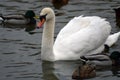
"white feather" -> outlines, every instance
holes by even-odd
[[[114,44],[116,43],[119,38],[120,34],[120,32],[116,32],[118,33],[115,33],[109,36],[106,41],[105,44],[106,44],[110,47]]]
[[[79,16],[81,17],[76,17],[69,22],[59,33],[56,39],[54,46],[54,52],[56,60],[62,60],[60,59],[65,60],[63,59],[69,60],[74,59],[72,60],[77,59],[79,59],[80,56],[93,54],[98,53],[102,51],[104,47],[103,46],[107,38],[110,33],[111,29],[111,25],[110,27],[109,22],[105,21],[106,20],[96,16],[91,16],[85,17]]]
[[[103,51],[105,42],[109,35],[111,31],[111,27],[109,23],[109,22],[102,18],[97,16],[88,16],[84,17],[82,16],[76,17],[69,21],[67,25],[61,29],[61,30],[58,35],[55,41],[54,46],[53,44],[54,38],[53,40],[54,35],[52,34],[54,34],[55,16],[54,11],[50,8],[45,8],[41,11],[40,15],[46,15],[46,21],[44,25],[43,35],[42,40],[41,55],[41,59],[44,60],[52,61],[61,60],[73,60],[80,59],[80,56],[89,55],[99,53]]]

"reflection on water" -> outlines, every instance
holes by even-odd
[[[120,79],[120,66],[116,67],[112,67],[112,69],[111,70],[113,75],[119,77]]]
[[[15,29],[19,30],[17,29],[25,29],[26,32],[28,32],[32,31],[36,29],[36,25],[32,24],[34,25],[30,24],[31,25],[27,24],[29,25],[20,25],[8,24],[1,24],[3,28],[8,28]]]
[[[55,80],[60,80],[58,79],[63,80],[71,80],[73,71],[79,66],[81,66],[81,62],[79,61],[74,61],[76,62],[72,61],[61,61],[59,62],[53,62],[55,63],[51,62],[42,62],[42,66],[43,78],[45,80],[52,80],[50,79]],[[101,80],[101,78],[104,79],[111,80],[115,80],[113,79],[118,80],[119,80],[120,74],[120,67],[116,67],[106,66],[103,67],[102,65],[101,67],[97,67],[96,72],[96,77],[92,78],[89,79],[92,80],[90,79],[95,80]]]
[[[74,70],[75,68],[76,70],[76,66],[77,68],[79,64],[80,66],[81,62],[79,61],[60,61],[56,62],[52,63],[54,62],[43,62],[42,64],[43,76],[45,80],[60,80],[58,79],[64,80],[68,80],[72,78],[73,77],[71,77]]]
[[[71,77],[72,73],[80,63],[79,61],[67,61],[51,62],[47,62],[41,61],[40,54],[41,43],[42,29],[35,29],[35,26],[31,25],[0,25],[0,65],[1,63],[0,70],[0,80],[71,80]],[[3,15],[12,14],[19,14],[23,13],[27,10],[33,10],[38,16],[41,9],[46,6],[52,7],[54,10],[56,15],[56,19],[55,38],[61,28],[72,18],[75,16],[84,15],[92,15],[104,17],[111,23],[112,27],[112,32],[110,33],[114,33],[120,31],[120,27],[116,26],[115,13],[113,9],[119,6],[120,2],[119,0],[67,0],[68,2],[63,5],[59,7],[59,5],[55,7],[51,0],[0,0],[0,13],[5,14]],[[108,69],[107,68],[109,67],[105,67],[105,69],[101,70],[97,70],[97,77],[87,80],[102,80],[100,79],[109,80],[119,80],[119,72],[120,70],[116,68]],[[118,40],[118,42],[111,48],[110,52],[116,50],[120,51],[120,40]]]
[[[59,80],[54,73],[54,66],[53,68],[54,64],[55,63],[49,62],[43,62],[42,65],[43,78],[45,80]]]

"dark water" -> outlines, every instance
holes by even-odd
[[[72,80],[71,77],[72,73],[75,68],[79,63],[78,61],[73,61],[53,62],[55,63],[49,62],[45,62],[41,61],[40,55],[41,41],[42,29],[34,29],[34,27],[26,30],[27,27],[30,27],[27,25],[0,25],[0,80]],[[68,4],[61,7],[60,6],[54,7],[50,0],[0,0],[0,13],[5,14],[3,15],[12,14],[23,13],[27,10],[34,10],[36,14],[39,14],[39,12],[42,8],[47,6],[51,7],[55,10],[56,16],[56,27],[55,34],[57,34],[62,27],[72,18],[75,16],[84,15],[88,15],[92,16],[92,15],[104,17],[105,18],[111,23],[112,27],[112,33],[120,31],[120,27],[116,26],[115,18],[115,14],[113,8],[115,8],[119,6],[120,5],[120,1],[118,0],[69,0]],[[107,68],[109,67],[105,67],[105,69],[97,71],[97,75],[95,78],[89,79],[87,80],[120,80],[120,74],[117,73],[117,71],[110,69]],[[119,50],[120,46],[120,38],[117,43],[111,49],[111,51],[118,50]]]

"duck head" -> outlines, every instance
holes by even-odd
[[[25,14],[25,18],[31,18],[35,17],[35,15],[34,11],[30,10],[28,10]]]
[[[112,61],[112,65],[115,66],[120,65],[120,52],[119,51],[115,51],[111,53],[110,58]]]
[[[37,17],[34,12],[35,11],[29,10],[25,13],[24,17],[27,19],[29,25],[30,24],[36,24],[36,19],[34,18],[38,18]]]

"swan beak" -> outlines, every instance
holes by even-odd
[[[43,19],[38,22],[37,24],[37,28],[41,28],[45,21],[44,17]]]

